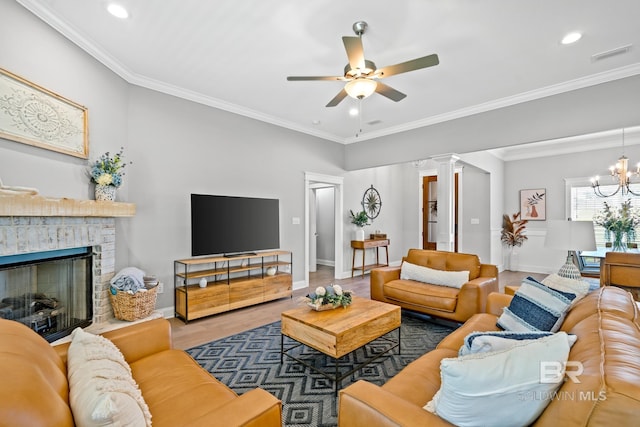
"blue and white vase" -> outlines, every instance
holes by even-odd
[[[95,189],[95,200],[98,201],[111,201],[111,202],[115,201],[116,187],[111,185],[104,185],[96,184]]]

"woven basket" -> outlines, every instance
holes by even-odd
[[[121,320],[132,321],[144,318],[148,316],[154,311],[157,297],[157,285],[144,292],[137,292],[133,295],[126,292],[117,290],[111,286],[109,294],[115,318]]]

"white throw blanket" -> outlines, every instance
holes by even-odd
[[[144,278],[145,272],[135,267],[126,267],[117,273],[110,281],[112,287],[121,291],[130,291],[132,294],[141,290],[146,290],[144,282]]]

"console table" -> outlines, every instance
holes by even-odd
[[[388,266],[389,261],[388,248],[390,241],[389,239],[369,239],[364,241],[354,240],[351,241],[352,255],[352,278],[354,275],[354,271],[361,270],[362,276],[364,276],[366,270],[370,270],[375,268]],[[375,249],[376,255],[376,260],[375,264],[365,265],[365,258],[366,250],[371,248]],[[381,265],[379,258],[379,248],[384,247],[386,251],[386,263]],[[355,266],[356,250],[362,250],[362,265],[357,267]]]

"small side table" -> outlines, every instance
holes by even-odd
[[[353,251],[352,260],[352,278],[354,275],[354,271],[360,270],[363,277],[366,270],[370,270],[375,268],[388,266],[389,261],[388,248],[390,241],[389,239],[369,239],[364,241],[354,240],[351,241],[352,253]],[[375,264],[365,265],[365,258],[366,250],[371,248],[375,249],[376,253],[376,260]],[[355,265],[356,250],[362,250],[362,265],[357,267]],[[379,259],[379,248],[384,247],[386,251],[386,263],[382,264]]]

